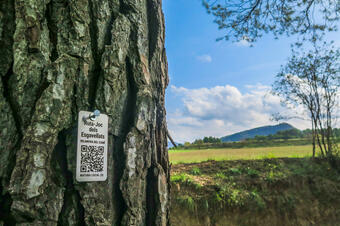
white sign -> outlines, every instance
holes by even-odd
[[[100,112],[95,110],[95,113],[84,111],[80,111],[78,121],[78,136],[77,153],[76,176],[77,181],[81,182],[92,181],[105,181],[107,178],[107,161],[108,123],[108,119],[107,115],[98,113]]]

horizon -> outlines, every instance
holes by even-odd
[[[266,34],[251,47],[249,43],[243,40],[238,42],[215,40],[223,35],[223,31],[218,30],[217,26],[213,21],[213,17],[207,13],[199,0],[190,2],[183,0],[174,1],[164,0],[163,5],[166,28],[166,49],[168,58],[169,76],[170,82],[166,91],[166,98],[167,120],[169,132],[176,142],[194,141],[196,139],[207,136],[221,137],[241,131],[276,123],[271,120],[272,114],[280,112],[296,115],[303,116],[303,109],[299,108],[293,111],[281,105],[280,98],[270,93],[272,83],[281,66],[285,64],[291,52],[290,45],[296,38],[295,36],[289,37],[282,36],[277,40],[270,34]],[[299,129],[311,128],[309,121],[294,118],[285,121]],[[340,46],[339,32],[333,32],[326,37],[331,40],[335,40],[337,46]]]
[[[283,124],[287,124],[291,126],[295,129],[297,129],[301,131],[304,131],[295,127],[289,123],[285,122],[278,122],[275,124],[269,125],[265,125],[257,127],[247,129],[239,131],[229,134],[224,135],[220,137],[215,137],[213,138],[218,138],[220,139],[224,137],[228,137],[236,134],[241,133],[252,130],[265,127],[271,127]],[[211,137],[208,135],[206,136],[204,136],[196,139],[203,139],[205,137]],[[177,142],[175,143],[179,144],[181,143]],[[308,129],[310,128],[305,128]]]

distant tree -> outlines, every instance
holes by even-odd
[[[204,137],[203,140],[204,143],[209,143],[209,138],[208,137]]]
[[[332,141],[333,136],[332,131],[333,120],[338,109],[340,78],[340,67],[339,58],[340,54],[339,50],[332,47],[327,47],[326,43],[319,45],[314,41],[312,50],[305,52],[302,49],[299,53],[293,50],[292,55],[287,64],[276,77],[276,81],[273,86],[274,93],[282,98],[285,104],[295,107],[302,106],[306,109],[311,121],[312,126],[313,148],[313,157],[315,154],[315,148],[316,142],[320,149],[322,156],[331,156],[334,144]]]
[[[340,128],[334,128],[333,131],[333,135],[336,139],[340,139]]]
[[[190,142],[184,142],[184,146],[187,147],[191,145]]]
[[[305,129],[307,130],[303,130],[302,133],[302,137],[305,138],[312,138],[313,131],[310,129]]]
[[[302,35],[309,34],[321,34],[327,31],[332,31],[337,29],[337,22],[339,19],[340,2],[335,0],[272,0],[232,0],[228,1],[222,0],[201,0],[208,12],[215,16],[214,22],[218,24],[218,28],[226,31],[226,34],[218,40],[233,38],[237,40],[244,40],[250,42],[254,42],[265,33],[272,32],[277,37],[283,34],[291,35],[296,34]]]
[[[195,145],[197,145],[198,149],[201,149],[201,147],[203,144],[204,143],[202,139],[197,139],[192,143]]]
[[[197,139],[192,143],[195,144],[203,144],[203,140],[201,139]]]
[[[207,137],[204,137],[203,139],[203,143],[221,143],[221,139],[220,138],[216,138],[211,136]]]
[[[180,148],[184,146],[184,145],[180,143],[180,144],[177,145],[177,148]]]
[[[300,138],[302,137],[302,132],[301,134],[300,130],[296,129],[292,129],[288,130],[280,131],[273,135],[273,138],[276,139],[285,139],[285,140],[289,139]]]

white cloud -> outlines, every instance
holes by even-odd
[[[287,112],[287,109],[281,106],[279,97],[269,94],[270,87],[259,84],[246,86],[247,92],[242,93],[235,87],[228,85],[209,88],[189,89],[182,87],[171,86],[171,91],[180,96],[185,109],[178,109],[173,113],[168,113],[168,126],[171,134],[177,142],[192,141],[197,138],[208,136],[214,136],[219,137],[243,130],[265,125],[276,124],[270,120],[272,114],[278,112]],[[302,129],[309,126],[309,122],[294,119],[289,121],[295,126]],[[301,113],[304,109],[298,109]]]
[[[236,46],[243,47],[247,47],[251,46],[251,44],[250,40],[248,36],[243,36],[242,39],[237,42],[236,41]]]
[[[237,45],[235,46],[242,47],[247,47],[251,46],[250,42],[248,40],[244,39],[241,40],[235,43]]]
[[[211,63],[212,61],[212,57],[210,55],[206,54],[198,56],[197,55],[196,59],[203,63]]]

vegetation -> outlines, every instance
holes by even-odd
[[[311,138],[312,131],[309,129],[308,129],[301,131],[297,129],[292,129],[290,130],[280,131],[273,135],[263,136],[256,136],[252,139],[250,138],[245,140],[251,141],[249,140],[276,140],[281,139],[285,140],[299,138]]]
[[[200,163],[174,165],[171,172],[172,194],[172,212],[171,220],[174,225],[206,225],[207,219],[215,225],[225,225],[225,221],[230,225],[307,225],[311,222],[316,225],[336,225],[335,222],[339,222],[340,206],[338,200],[340,196],[340,172],[333,168],[328,161],[321,159],[302,158],[298,159],[285,159],[244,160],[232,161],[208,161]],[[194,186],[186,180],[177,180],[178,175],[185,175],[194,183],[201,186]],[[200,169],[200,175],[192,175],[193,169]]]
[[[173,174],[170,180],[173,183],[178,183],[185,184],[192,187],[193,188],[200,189],[201,187],[201,185],[194,180],[189,174],[185,173],[182,173],[178,174]]]
[[[178,145],[177,148],[173,147],[169,149],[172,150],[188,150],[215,149],[221,149],[225,148],[232,149],[249,148],[262,147],[269,147],[290,146],[294,146],[307,145],[311,144],[311,139],[291,139],[287,140],[281,139],[272,140],[262,139],[253,139],[251,140],[246,140],[238,142],[218,143],[196,144],[190,144],[189,142],[185,145]]]
[[[213,14],[215,21],[220,29],[226,30],[226,34],[218,40],[233,38],[237,41],[241,41],[250,43],[254,42],[264,34],[270,32],[277,38],[282,34],[291,35],[299,34],[303,41],[308,40],[313,44],[314,49],[307,52],[298,53],[295,49],[304,45],[302,41],[297,41],[293,49],[292,56],[288,63],[278,75],[278,80],[275,84],[274,89],[279,96],[283,97],[286,102],[290,105],[301,105],[307,108],[312,124],[312,134],[313,156],[315,155],[315,146],[318,145],[322,156],[333,156],[336,149],[332,131],[332,120],[335,114],[334,110],[338,107],[336,101],[338,97],[340,83],[339,76],[339,59],[340,53],[339,48],[332,48],[328,49],[329,44],[325,44],[321,46],[316,45],[317,41],[323,39],[325,32],[336,31],[340,17],[339,10],[339,5],[338,1],[324,0],[317,1],[313,0],[285,1],[259,0],[229,1],[217,0],[201,0],[207,11],[207,12]]]
[[[186,149],[184,150],[194,149],[192,150],[201,149],[206,149],[229,148],[234,148],[238,149],[241,148],[264,147],[292,146],[296,146],[307,145],[312,144],[312,139],[313,133],[311,129],[302,130],[294,129],[288,130],[280,131],[275,134],[266,136],[262,136],[258,135],[253,138],[248,138],[239,142],[223,142],[209,143],[197,142],[197,140],[192,143],[186,141],[185,145],[180,145],[176,148],[170,148],[170,150],[181,150]],[[340,128],[333,128],[332,132],[335,142],[340,143]]]
[[[197,144],[210,143],[220,143],[222,142],[220,138],[216,138],[211,136],[207,137],[202,138],[204,139],[196,139],[193,143],[193,144]]]
[[[250,138],[254,138],[256,135],[265,136],[276,134],[277,132],[282,131],[294,129],[294,127],[287,123],[281,123],[277,125],[268,126],[264,126],[251,129],[232,134],[232,135],[225,136],[221,138],[222,142],[228,142],[241,141]]]
[[[235,149],[237,148],[221,149],[189,150],[170,150],[169,153],[170,162],[173,164],[184,163],[188,163],[201,162],[209,160],[214,160],[218,161],[227,160],[239,160],[243,159],[252,160],[262,159],[279,158],[285,157],[296,158],[302,158],[308,156],[312,156],[311,145],[303,145],[299,146],[285,146],[277,147],[245,148]]]
[[[246,141],[254,141],[273,140],[281,140],[300,139],[308,139],[312,140],[313,134],[313,130],[309,129],[301,130],[296,129],[292,129],[290,130],[280,131],[273,135],[263,136],[256,136],[252,139],[246,139]],[[335,138],[340,138],[340,128],[335,128],[331,130],[334,137]]]
[[[306,52],[298,52],[294,50],[287,64],[278,75],[274,88],[275,93],[282,97],[287,105],[295,107],[305,106],[311,120],[312,129],[303,131],[292,129],[275,133],[262,134],[246,137],[238,136],[238,142],[224,143],[225,137],[220,139],[211,137],[196,140],[192,143],[186,142],[184,146],[169,151],[170,160],[174,165],[171,180],[173,184],[172,194],[175,201],[172,206],[172,221],[174,225],[185,225],[184,220],[190,219],[189,225],[225,225],[225,221],[232,225],[333,225],[340,220],[340,205],[338,201],[340,196],[340,163],[335,152],[335,146],[340,140],[340,130],[334,129],[333,120],[338,110],[339,78],[339,49],[328,49],[325,44],[321,46],[316,46],[316,40],[322,38],[326,31],[333,31],[337,29],[339,17],[339,5],[337,1],[323,0],[318,1],[312,0],[285,1],[257,0],[231,1],[215,0],[201,0],[209,13],[215,15],[215,23],[227,33],[219,40],[233,38],[237,41],[252,43],[265,33],[272,32],[276,38],[281,35],[301,35],[303,41],[308,40],[312,42],[314,49]],[[321,158],[307,158],[315,155],[331,157],[331,162]],[[293,48],[303,47],[300,39]],[[182,217],[186,210],[189,214],[186,218]],[[239,161],[222,161],[235,159]]]
[[[191,174],[194,175],[200,175],[201,173],[200,169],[198,167],[194,167],[193,169],[192,167]]]
[[[340,73],[340,50],[333,47],[327,47],[325,42],[321,47],[315,42],[313,42],[314,49],[306,52],[298,52],[293,50],[292,56],[286,66],[282,68],[281,72],[277,75],[277,79],[273,86],[274,94],[280,96],[286,105],[296,109],[302,106],[311,121],[312,133],[313,157],[315,154],[315,146],[318,145],[322,156],[331,156],[334,154],[335,144],[333,131],[334,121],[339,109]]]
[[[218,40],[233,38],[238,41],[243,40],[250,42],[254,42],[265,33],[272,32],[277,37],[283,34],[289,35],[298,34],[304,37],[308,35],[315,37],[315,35],[323,34],[326,31],[332,31],[336,30],[339,17],[339,2],[331,0],[299,0],[295,1],[275,0],[251,0],[235,1],[213,0],[202,0],[203,4],[207,10],[207,12],[212,14],[215,18],[218,28],[226,31],[225,35]]]

